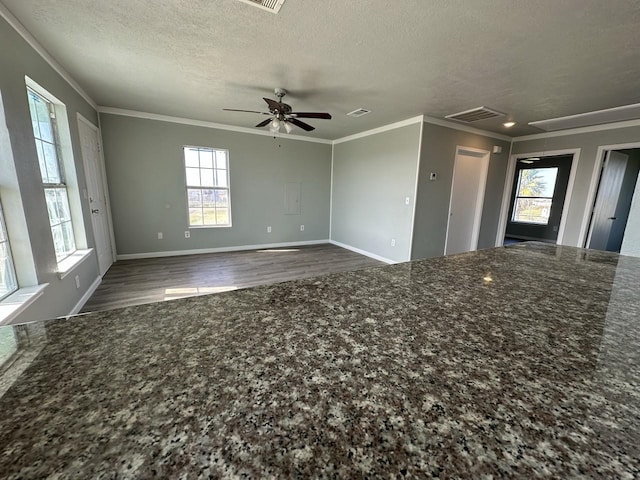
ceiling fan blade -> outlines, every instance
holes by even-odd
[[[330,119],[332,118],[331,114],[327,113],[317,112],[292,112],[290,115],[296,118],[311,118],[326,119]]]
[[[222,110],[226,111],[241,112],[249,113],[253,113],[265,115],[271,115],[271,113],[262,112],[256,111],[245,110],[233,109],[229,109],[225,108]]]
[[[269,124],[273,120],[270,118],[263,121],[256,125],[257,128],[263,127]]]
[[[277,101],[263,97],[263,98],[268,105],[270,110],[280,110],[279,103]]]
[[[287,118],[287,121],[293,124],[306,131],[311,131],[315,129],[316,128],[296,119],[291,117],[292,118]]]

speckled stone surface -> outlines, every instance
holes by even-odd
[[[10,382],[0,400],[0,473],[2,478],[387,478],[417,477],[466,478],[637,478],[640,474],[640,259],[550,245],[529,244],[371,269],[220,294],[135,307],[18,327],[21,349],[2,375]]]

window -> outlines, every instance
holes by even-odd
[[[9,243],[1,204],[0,207],[0,301],[12,293],[17,290],[17,282]]]
[[[518,181],[512,220],[514,222],[539,224],[544,225],[548,225],[558,171],[558,167],[549,167],[547,168],[524,168],[519,171]]]
[[[184,147],[188,209],[190,227],[231,227],[231,220],[228,151],[209,148],[193,147]]]
[[[60,152],[54,105],[42,96],[28,87],[28,100],[40,169],[56,257],[58,263],[73,254],[76,250],[75,239],[67,188],[60,158]]]

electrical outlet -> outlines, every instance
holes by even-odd
[[[76,288],[79,289],[80,287],[80,279],[78,275],[75,276],[75,280]]]
[[[184,232],[185,239],[186,237],[187,239],[190,238],[190,230],[189,232],[188,230]]]
[[[304,225],[300,225],[300,231],[304,231],[305,230],[305,226]]]
[[[394,247],[396,246],[396,239],[392,238],[391,241],[391,246]]]
[[[157,238],[160,240],[164,239],[163,238],[163,234],[162,232],[158,232],[157,234]]]
[[[272,232],[272,228],[271,226],[267,226],[267,233],[271,233]]]

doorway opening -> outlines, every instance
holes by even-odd
[[[445,240],[445,255],[449,255],[476,250],[478,243],[490,156],[490,152],[474,148],[458,146],[456,150],[447,229]]]
[[[568,149],[555,151],[517,154],[511,156],[507,171],[500,222],[496,239],[496,247],[526,241],[538,241],[561,244],[567,219],[567,213],[576,173],[580,149]]]
[[[588,227],[588,234],[584,243],[584,247],[593,249],[620,253],[628,221],[634,194],[638,193],[636,187],[640,170],[640,144],[635,148],[606,148],[602,150],[601,165],[596,186],[595,200],[591,209]]]
[[[573,156],[568,154],[559,156],[537,157],[518,159],[515,169],[514,183],[510,199],[510,205],[505,234],[505,243],[533,240],[556,243],[558,236],[559,228],[566,195]]]

